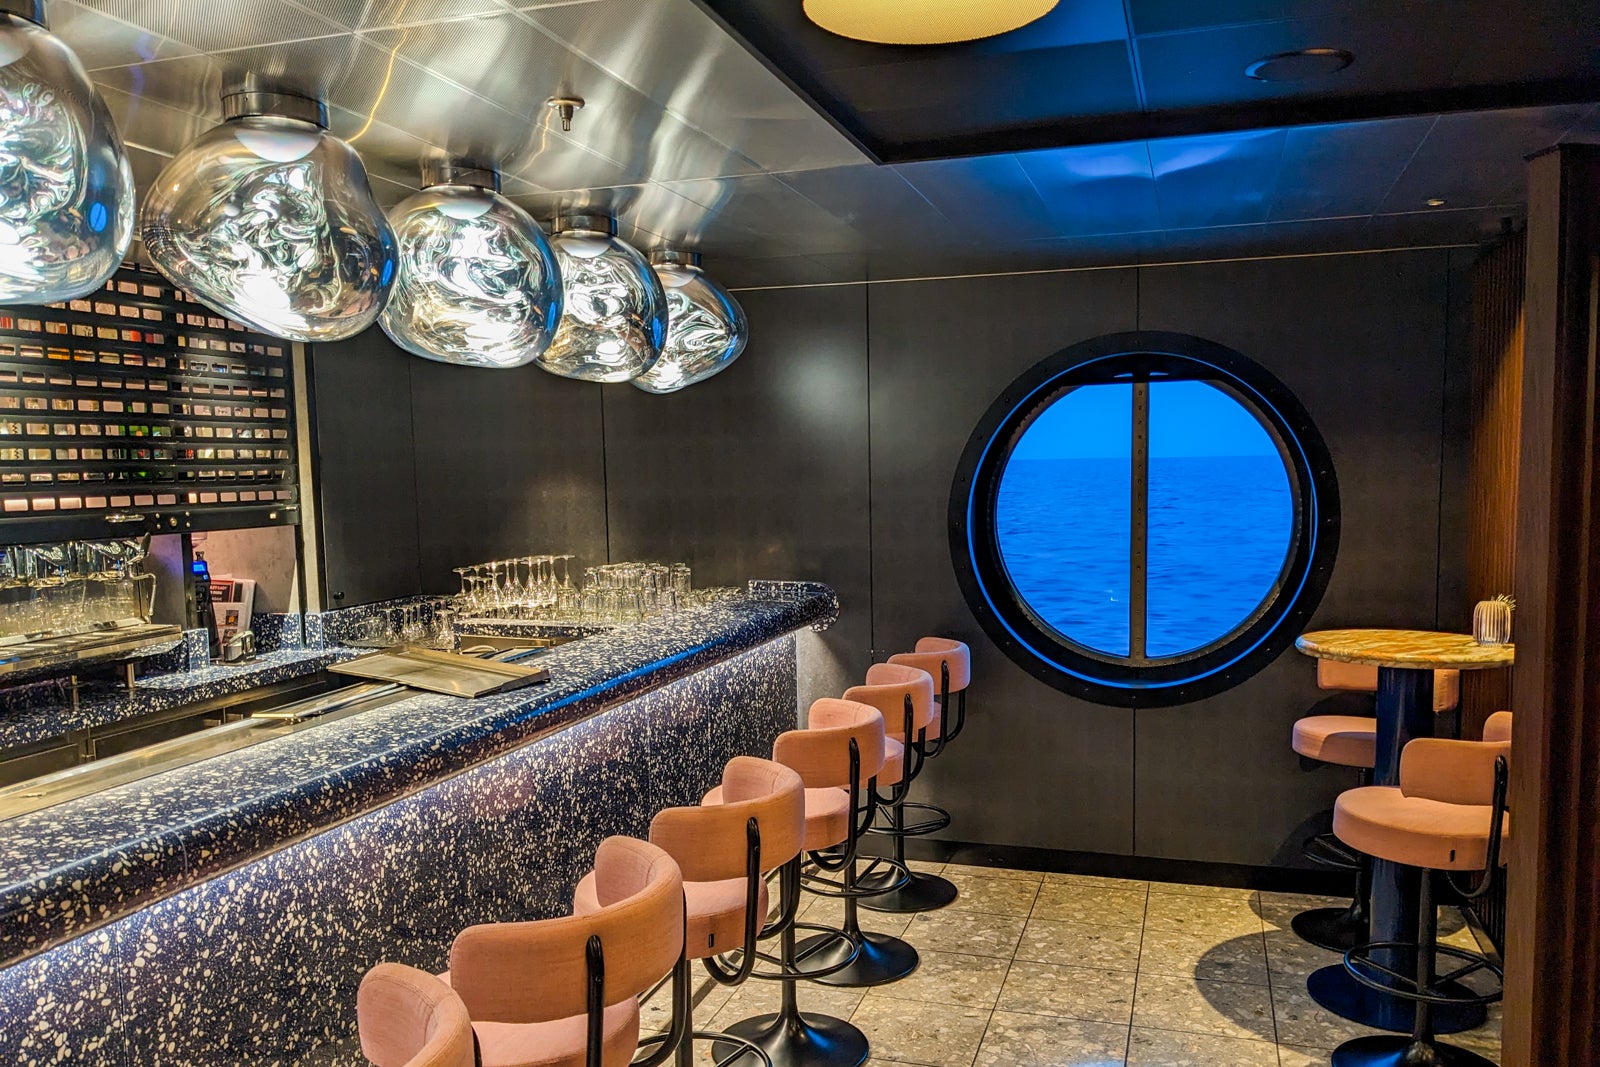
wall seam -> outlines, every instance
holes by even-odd
[[[1447,250],[1444,259],[1443,345],[1441,353],[1439,447],[1435,517],[1436,521],[1435,566],[1435,599],[1434,628],[1441,628],[1444,549],[1443,543],[1449,407],[1450,365],[1452,352],[1453,268],[1453,253]]]
[[[879,647],[876,628],[876,564],[874,535],[875,527],[873,463],[872,376],[872,362],[871,358],[872,338],[870,305],[871,299],[871,286],[863,286],[863,330],[865,357],[866,397],[866,424],[865,428],[867,495],[868,598],[869,632],[869,661],[873,660]]]
[[[604,533],[604,539],[606,551],[606,562],[610,563],[613,557],[609,512],[609,443],[606,431],[605,408],[605,390],[603,385],[596,384],[595,388],[599,391],[599,408],[602,472],[602,494]]]
[[[416,395],[416,384],[414,378],[414,360],[408,358],[406,362],[407,392],[410,410],[412,453],[413,497],[416,502],[414,529],[416,538],[415,573],[416,577],[415,588],[418,595],[424,593],[423,563],[423,504],[420,488],[420,457],[418,453],[419,441],[417,430],[418,423],[415,403]]]

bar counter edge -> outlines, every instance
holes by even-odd
[[[398,800],[798,630],[827,628],[838,616],[838,601],[831,589],[818,583],[751,581],[741,597],[562,645],[538,659],[553,675],[544,685],[475,700],[423,694],[0,823],[0,969],[9,967],[172,895]]]

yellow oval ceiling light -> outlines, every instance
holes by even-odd
[[[1058,0],[803,0],[803,11],[817,26],[837,35],[866,42],[896,45],[933,45],[978,40],[1015,30],[1044,16],[1057,5]]]

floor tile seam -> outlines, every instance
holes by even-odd
[[[1137,972],[1138,966],[1131,967],[1115,966],[1107,964],[1092,964],[1029,959],[1020,955],[1015,957],[1013,961],[1038,966],[1069,967],[1080,969],[1097,970],[1128,974]]]
[[[1206,1031],[1184,1030],[1169,1026],[1161,1026],[1135,1023],[1131,1024],[1132,1029],[1159,1031],[1165,1033],[1181,1034],[1193,1036],[1208,1036],[1229,1040],[1262,1044],[1270,1044],[1275,1046],[1279,1043],[1272,1039],[1256,1037],[1241,1037],[1231,1034],[1225,1034],[1213,1031]]]
[[[1132,1010],[1130,1006],[1128,1019],[1091,1018],[1080,1014],[1070,1014],[1014,1007],[997,1006],[991,1013],[1000,1012],[1011,1014],[1079,1022],[1131,1026]]]
[[[1273,1026],[1274,1042],[1280,1046],[1278,1058],[1282,1067],[1281,1040],[1279,1030],[1279,1014],[1277,994],[1273,980],[1273,974],[1271,962],[1271,954],[1267,950],[1266,940],[1267,935],[1264,929],[1262,934],[1263,952],[1267,962],[1266,974],[1267,979],[1268,1002]]]
[[[1215,982],[1221,984],[1233,986],[1245,986],[1254,988],[1270,990],[1270,983],[1231,978],[1203,977],[1192,973],[1178,974],[1152,969],[1147,969],[1141,966],[1136,973],[1147,974],[1151,977],[1158,978],[1187,979],[1198,983],[1203,982]]]

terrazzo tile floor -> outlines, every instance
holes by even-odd
[[[955,881],[961,894],[949,908],[908,917],[861,911],[863,928],[904,937],[922,954],[920,970],[900,982],[860,991],[801,984],[800,1009],[848,1019],[867,1034],[873,1048],[869,1065],[898,1063],[934,1067],[1322,1067],[1340,1042],[1372,1031],[1321,1010],[1305,992],[1306,977],[1339,957],[1301,942],[1288,926],[1294,914],[1307,908],[1347,903],[1334,898],[915,862],[912,866]],[[752,980],[735,991],[716,985],[697,967],[696,1027],[714,1030],[777,1008],[777,984]],[[1499,1009],[1495,1005],[1484,1028],[1445,1039],[1499,1061]],[[801,915],[810,921],[839,926],[840,902],[805,894]],[[1456,912],[1441,910],[1441,940],[1475,950],[1477,946]],[[661,1029],[666,1021],[664,992],[645,1006],[645,1029]],[[698,1044],[697,1060],[710,1065],[709,1043]]]

